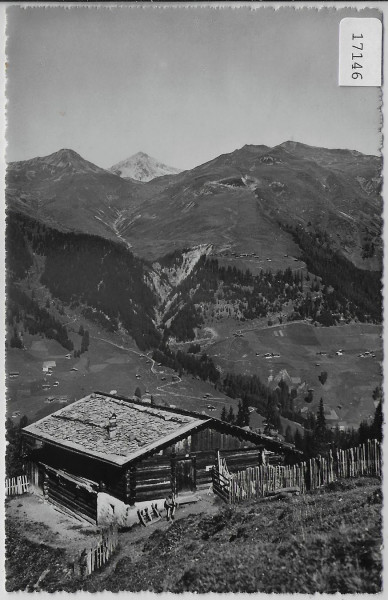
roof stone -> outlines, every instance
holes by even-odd
[[[112,456],[121,457],[127,457],[147,446],[176,433],[181,429],[190,429],[190,424],[196,425],[197,421],[194,417],[173,413],[148,405],[140,405],[107,396],[92,394],[56,412],[25,428],[25,432],[55,441],[63,445],[76,446],[88,453],[101,453]],[[113,411],[117,417],[117,424],[114,437],[109,438],[108,431],[109,418]]]

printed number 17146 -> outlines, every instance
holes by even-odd
[[[358,45],[354,44],[353,43],[352,48],[361,52],[360,54],[356,54],[352,52],[352,61],[356,59],[361,59],[364,57],[363,53],[364,47],[364,43],[359,41]],[[353,62],[352,65],[352,69],[355,70],[352,74],[352,79],[363,78],[362,73],[358,70],[363,68],[363,65],[358,62]],[[353,33],[352,36],[352,40],[363,39],[363,34],[357,35]]]

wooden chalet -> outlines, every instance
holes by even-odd
[[[99,495],[105,499],[105,504],[110,506],[112,513],[121,514],[130,507],[146,501],[161,500],[171,491],[178,496],[210,484],[217,451],[226,459],[230,472],[261,464],[264,449],[291,461],[299,456],[293,446],[201,414],[176,408],[146,404],[138,400],[97,392],[83,398],[24,428],[23,438],[28,460],[31,484],[50,502],[93,523],[99,522]]]

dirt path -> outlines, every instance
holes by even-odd
[[[123,557],[129,557],[134,563],[143,557],[143,546],[146,541],[155,530],[166,531],[176,523],[190,515],[195,514],[197,515],[202,513],[208,515],[216,514],[219,510],[224,505],[220,499],[215,496],[211,491],[210,495],[206,489],[200,492],[195,494],[199,499],[197,503],[188,504],[178,508],[175,515],[175,520],[168,522],[164,518],[146,527],[137,524],[128,531],[119,534],[119,548],[117,552],[103,571],[93,576],[102,582],[115,568],[117,564]]]
[[[14,520],[28,539],[39,544],[43,543],[54,548],[64,548],[69,555],[75,554],[92,545],[94,539],[98,534],[98,528],[86,523],[82,523],[62,513],[49,504],[45,503],[42,497],[35,494],[28,494],[8,499],[6,505],[6,516]]]
[[[44,502],[42,497],[34,494],[28,494],[12,498],[6,501],[6,516],[11,519],[25,538],[35,543],[65,550],[69,560],[77,560],[82,550],[94,547],[99,539],[99,528],[90,524],[81,524],[77,520],[65,515],[49,504]],[[179,521],[191,514],[216,514],[223,503],[212,493],[205,489],[194,495],[199,498],[197,502],[184,505],[177,508],[174,522],[167,522],[164,518],[148,526],[144,527],[137,523],[127,530],[119,532],[119,548],[108,564],[101,573],[95,573],[94,577],[101,581],[111,573],[122,558],[128,557],[134,562],[143,556],[142,550],[145,542],[155,530],[166,530]]]
[[[93,576],[102,582],[108,575],[114,571],[118,562],[123,558],[130,558],[132,562],[136,562],[144,557],[143,550],[144,544],[154,531],[166,531],[175,523],[180,521],[190,515],[197,515],[202,513],[208,515],[213,515],[217,513],[222,506],[224,506],[223,502],[212,493],[209,494],[207,490],[201,490],[201,492],[194,494],[199,498],[198,502],[178,507],[176,512],[174,521],[168,521],[164,518],[146,527],[137,524],[128,531],[124,533],[120,533],[120,543],[118,551],[112,559],[106,569],[100,573]]]
[[[147,359],[151,361],[150,372],[157,377],[157,376],[166,373],[162,370],[157,371],[155,368],[156,362],[149,354],[145,354],[141,352],[128,348],[124,346],[103,338],[94,338],[125,351],[135,354],[140,358],[147,357]],[[159,391],[165,391],[172,394],[169,390],[164,389],[168,387],[179,383],[183,380],[180,377],[176,376],[177,380],[155,387]]]

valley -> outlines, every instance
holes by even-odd
[[[127,163],[139,169],[137,177],[101,169],[70,150],[10,165],[7,178],[9,274],[10,294],[8,330],[15,343],[7,351],[8,393],[7,415],[16,421],[22,414],[35,421],[93,390],[116,391],[119,395],[132,396],[137,388],[143,399],[219,416],[231,408],[236,416],[243,392],[231,395],[225,382],[228,377],[256,377],[271,399],[282,381],[292,398],[292,411],[278,416],[280,429],[300,430],[308,414],[316,414],[322,397],[329,425],[349,430],[372,420],[376,404],[371,393],[382,384],[382,355],[379,269],[381,265],[381,199],[379,195],[379,159],[348,151],[319,149],[287,142],[276,147],[247,146],[190,170],[159,176],[152,159],[141,153]],[[153,352],[189,352],[192,344],[199,346],[197,360],[205,353],[220,375],[214,383],[169,358],[156,363]],[[267,417],[257,398],[250,412],[250,427],[263,428]],[[88,330],[89,347],[79,355],[80,325]],[[48,361],[56,361],[51,375],[44,374],[41,367]]]
[[[8,398],[6,414],[16,423],[22,415],[26,415],[31,423],[88,394],[90,390],[112,392],[131,398],[138,387],[143,401],[150,403],[152,397],[156,404],[179,407],[219,417],[223,406],[231,406],[237,411],[237,401],[226,396],[207,383],[188,375],[177,376],[173,370],[157,364],[149,353],[141,353],[127,336],[110,335],[106,332],[98,331],[90,322],[90,346],[88,351],[79,358],[68,357],[61,346],[57,342],[26,335],[24,341],[27,350],[10,349],[7,354],[7,386]],[[55,365],[49,377],[42,372],[42,364],[55,361]],[[256,426],[260,426],[263,420],[257,414]],[[74,333],[70,336],[77,343],[78,334]]]

